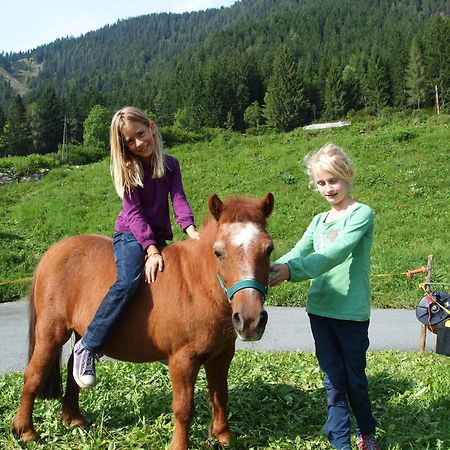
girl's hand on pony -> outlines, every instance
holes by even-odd
[[[191,239],[198,240],[200,239],[200,236],[199,231],[198,233],[193,225],[191,225],[187,227],[185,231]]]
[[[270,267],[269,285],[271,286],[275,286],[279,284],[284,281],[289,280],[290,276],[290,270],[287,264],[275,264]]]
[[[145,280],[148,283],[156,282],[157,272],[162,272],[164,268],[164,261],[162,255],[158,252],[153,252],[155,253],[148,254],[146,258],[144,270]]]

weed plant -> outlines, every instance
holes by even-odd
[[[321,374],[314,355],[307,353],[269,353],[238,351],[232,364],[229,377],[229,420],[234,439],[233,444],[225,448],[254,450],[271,449],[325,450],[330,448],[321,430],[326,418],[326,403]],[[60,402],[37,400],[34,417],[36,428],[42,439],[39,443],[28,443],[27,449],[60,449],[87,450],[139,449],[160,450],[168,447],[173,430],[171,407],[172,394],[167,367],[158,363],[141,365],[119,362],[105,362],[98,365],[99,384],[93,389],[81,391],[81,408],[93,423],[88,429],[70,429],[59,421]],[[450,361],[448,357],[432,353],[421,354],[385,351],[368,354],[368,368],[369,388],[374,414],[378,422],[377,435],[384,450],[446,450],[450,448],[448,393],[450,389]],[[9,450],[24,448],[11,433],[10,426],[16,411],[22,385],[21,375],[14,373],[0,377],[0,447]],[[211,414],[204,373],[202,369],[196,386],[195,397],[197,412],[191,427],[191,449],[222,448],[215,442],[207,439]]]
[[[344,147],[353,158],[356,170],[355,199],[371,206],[376,214],[376,227],[372,263],[372,275],[393,274],[426,265],[428,255],[434,255],[433,282],[450,282],[450,253],[448,245],[449,207],[450,116],[423,112],[388,114],[375,118],[357,118],[350,127],[312,131],[298,129],[286,134],[244,135],[221,131],[211,140],[174,146],[168,150],[180,160],[186,192],[199,224],[207,213],[207,198],[214,192],[223,198],[235,194],[261,197],[270,190],[275,196],[275,208],[268,226],[275,243],[274,258],[282,255],[296,243],[315,214],[324,210],[327,206],[317,193],[311,190],[303,166],[303,158],[329,141]],[[109,173],[109,159],[100,162],[78,168],[64,166],[55,168],[40,181],[0,186],[0,205],[2,216],[0,256],[0,282],[31,276],[41,254],[53,243],[64,237],[81,233],[97,233],[112,235],[115,219],[121,205],[113,189]],[[422,296],[418,283],[424,281],[423,274],[410,281],[403,275],[372,277],[372,307],[414,308]],[[286,283],[270,291],[268,304],[284,306],[304,306],[309,283]],[[8,301],[27,295],[27,284],[20,282],[0,286],[0,301]],[[184,239],[184,234],[174,226],[175,239]]]

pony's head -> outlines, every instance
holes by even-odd
[[[221,285],[231,304],[232,310],[232,323],[239,338],[245,341],[259,340],[263,335],[268,316],[263,306],[267,291],[270,263],[269,259],[273,248],[273,242],[266,229],[266,219],[271,214],[274,203],[274,197],[270,192],[261,201],[240,197],[231,197],[224,204],[215,193],[209,199],[209,209],[212,215],[217,222],[217,233],[213,247],[217,265],[217,273],[218,281]]]

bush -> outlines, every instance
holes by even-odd
[[[201,141],[206,140],[210,137],[208,133],[204,130],[200,131],[193,131],[185,129],[175,126],[166,126],[161,128],[161,133],[163,138],[164,146],[167,147],[171,147],[177,144],[189,143],[193,143]]]
[[[108,156],[109,152],[105,149],[100,146],[89,146],[78,144],[69,144],[67,147],[67,151],[63,158],[61,147],[58,152],[58,158],[63,164],[78,165],[83,165],[93,163],[101,160]]]
[[[6,173],[14,178],[19,178],[31,175],[43,169],[51,169],[61,164],[55,154],[47,154],[43,155],[37,154],[32,154],[25,156],[16,156],[0,158],[0,172]]]

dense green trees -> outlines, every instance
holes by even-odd
[[[16,95],[13,100],[10,106],[7,118],[4,125],[2,133],[0,137],[0,150],[2,155],[25,155],[32,152],[30,150],[32,146],[31,136],[25,107],[20,95]]]
[[[406,88],[408,105],[416,106],[419,110],[425,99],[425,82],[424,67],[422,63],[422,58],[420,50],[416,40],[413,40],[411,46],[409,62],[406,73]]]
[[[265,98],[265,102],[264,115],[269,126],[281,131],[289,131],[307,121],[308,105],[305,99],[302,80],[299,74],[296,62],[287,46],[283,44],[278,50],[274,58],[272,74],[268,82],[268,86]]]
[[[173,124],[194,130],[205,126],[230,128],[243,131],[248,127],[260,127],[263,123],[280,130],[288,130],[312,120],[338,119],[365,107],[376,113],[386,106],[400,108],[433,106],[437,87],[441,109],[450,108],[450,12],[447,0],[398,1],[382,0],[340,0],[242,0],[231,7],[184,14],[155,14],[124,20],[78,38],[61,39],[24,54],[0,54],[0,66],[14,74],[22,74],[28,60],[43,66],[38,76],[26,78],[27,94],[23,97],[32,145],[29,151],[46,152],[55,150],[62,138],[63,118],[67,117],[68,139],[73,144],[83,144],[83,124],[94,105],[99,104],[111,111],[127,104],[135,104],[148,112],[161,127]],[[7,112],[14,98],[9,83],[0,78],[0,105]],[[420,51],[413,64],[410,53],[413,40]],[[11,133],[11,120],[4,133]],[[11,137],[2,137],[2,142],[9,142]]]

